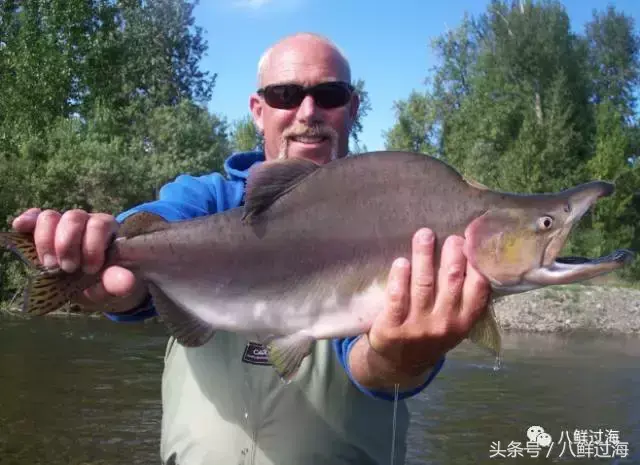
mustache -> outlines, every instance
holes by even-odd
[[[329,140],[331,148],[330,160],[337,159],[337,148],[339,137],[338,132],[328,125],[321,123],[315,123],[310,125],[298,123],[294,123],[294,125],[286,129],[282,134],[278,159],[288,159],[289,144],[292,139],[298,137],[321,137]]]
[[[329,126],[322,124],[304,125],[298,124],[289,128],[283,133],[283,137],[287,138],[300,137],[324,137],[333,140],[337,140],[337,132]]]

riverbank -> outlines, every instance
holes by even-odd
[[[546,333],[556,333],[587,330],[610,334],[620,333],[640,335],[640,289],[607,286],[587,285],[568,285],[545,288],[502,298],[495,303],[494,309],[501,328],[506,331]],[[16,306],[9,308],[0,306],[0,314],[9,317],[25,317]],[[47,317],[85,317],[88,315],[70,312],[54,312]],[[92,314],[88,317],[104,318],[103,314]],[[152,319],[149,323],[160,320]]]
[[[541,289],[499,299],[494,307],[497,318],[502,329],[530,332],[555,333],[587,330],[610,334],[620,333],[627,334],[640,334],[640,289],[591,285],[568,285]]]

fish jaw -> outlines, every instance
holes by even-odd
[[[493,285],[494,290],[503,295],[518,293],[547,286],[568,284],[586,280],[614,271],[630,264],[635,258],[635,253],[627,249],[619,249],[608,255],[593,259],[582,257],[559,257],[549,266],[545,266],[533,269],[525,274],[521,282],[510,286]]]

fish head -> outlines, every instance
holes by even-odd
[[[583,280],[617,269],[630,261],[634,257],[630,251],[617,251],[605,257],[590,259],[580,257],[567,260],[558,257],[573,227],[595,203],[599,198],[611,195],[614,189],[612,184],[600,181],[592,181],[555,194],[527,195],[513,196],[509,202],[491,207],[482,215],[471,222],[465,230],[465,253],[471,264],[491,282],[492,288],[505,294],[521,292],[553,284],[563,284]]]

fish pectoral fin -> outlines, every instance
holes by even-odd
[[[172,300],[155,284],[149,283],[149,288],[155,309],[173,337],[182,345],[186,347],[196,347],[205,344],[213,335],[215,331],[211,326],[204,322],[196,316],[181,308]]]
[[[312,347],[315,340],[310,334],[304,331],[301,331],[290,335],[271,339],[263,343],[267,350],[269,361],[282,379],[288,382],[295,376],[305,357],[311,353]]]
[[[286,159],[280,160],[266,161],[250,169],[249,175],[246,186],[244,214],[241,220],[245,221],[269,208],[276,200],[290,191],[301,181],[320,167],[312,161],[301,159]]]
[[[501,352],[501,336],[499,328],[493,308],[493,303],[491,303],[484,314],[475,324],[468,335],[468,339],[479,346],[492,352],[495,356],[499,356]]]

